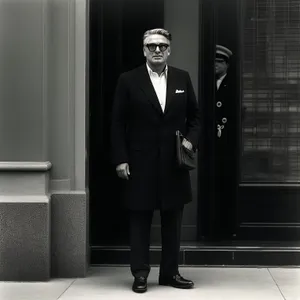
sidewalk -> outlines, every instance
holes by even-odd
[[[144,294],[136,294],[131,291],[132,278],[128,267],[98,267],[90,269],[87,277],[82,279],[54,279],[46,283],[24,283],[0,282],[0,300],[7,300],[90,300],[121,300],[148,299],[159,300],[168,299],[175,300],[180,299],[189,300],[220,300],[224,299],[233,300],[300,300],[300,269],[290,269],[278,268],[274,269],[224,268],[201,268],[197,267],[193,268],[180,268],[182,276],[192,279],[195,283],[195,288],[191,290],[180,290],[169,287],[162,287],[157,285],[158,268],[152,268],[148,281],[148,291]]]

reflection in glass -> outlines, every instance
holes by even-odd
[[[298,158],[300,154],[300,49],[300,0],[242,0],[242,28],[243,41],[241,50],[243,59],[242,72],[242,105],[246,107],[247,114],[242,126],[242,155],[241,178],[243,182],[298,182],[300,178],[300,162]]]

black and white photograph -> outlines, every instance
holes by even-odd
[[[130,300],[135,299],[246,300],[300,300],[300,0],[0,0],[0,300]]]

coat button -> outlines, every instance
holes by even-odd
[[[216,104],[216,105],[219,109],[222,105],[222,104],[219,100]]]
[[[223,124],[227,123],[227,118],[223,117],[225,118],[222,118],[222,122]]]

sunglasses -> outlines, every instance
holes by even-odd
[[[217,62],[221,63],[226,62],[225,59],[216,58],[215,61],[216,62]]]
[[[166,51],[169,46],[168,44],[158,44],[150,43],[152,44],[147,44],[145,45],[148,49],[150,52],[155,52],[158,46],[160,48],[158,49],[162,52]]]

